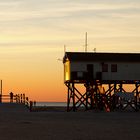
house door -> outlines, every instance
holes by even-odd
[[[88,80],[93,80],[94,69],[94,65],[92,64],[88,64],[87,67],[87,76]]]

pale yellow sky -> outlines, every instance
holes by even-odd
[[[31,99],[43,101],[66,101],[66,88],[63,82],[63,66],[62,62],[57,60],[58,58],[62,58],[64,53],[63,49],[64,43],[66,46],[66,51],[84,51],[84,46],[85,32],[88,32],[88,51],[92,52],[95,47],[98,52],[140,52],[140,42],[139,44],[140,36],[140,0],[119,0],[115,1],[111,0],[39,0],[0,0],[0,65],[0,77],[3,81],[4,85],[4,93],[6,94],[12,91],[16,93],[27,93]]]

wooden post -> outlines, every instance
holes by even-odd
[[[136,111],[138,111],[138,101],[139,93],[138,89],[139,87],[137,83],[135,84],[136,88],[136,94],[135,101]]]
[[[17,95],[18,103],[22,103],[20,101],[20,94]]]
[[[72,93],[73,105],[73,111],[77,110],[76,109],[75,102],[75,94],[74,83],[72,83]]]
[[[25,94],[23,94],[23,102],[25,105]]]
[[[119,89],[121,93],[123,91],[122,84],[122,83],[119,85],[120,89]]]
[[[21,103],[20,94],[18,94],[18,103]]]
[[[2,79],[1,81],[1,87],[0,98],[0,104],[2,101]]]
[[[15,98],[15,102],[18,103],[18,99],[16,98],[18,98],[16,93]]]
[[[21,93],[21,103],[23,103],[23,97]]]
[[[88,110],[88,106],[89,94],[89,88],[87,83],[84,85],[86,89],[86,110]]]
[[[30,101],[30,104],[29,109],[31,113],[33,108],[33,103],[34,102]]]
[[[68,89],[67,102],[67,112],[71,111],[70,110],[70,90],[69,86],[70,88],[70,83],[68,83]]]
[[[85,102],[85,108],[86,110],[94,108],[93,107],[93,85],[90,85],[88,82],[84,84],[84,85],[86,89],[86,91],[85,96],[86,94],[85,100],[86,104]]]
[[[94,89],[94,93],[95,101],[96,109],[100,109],[100,94],[98,92],[98,86],[96,82],[95,81]]]
[[[2,103],[2,95],[0,93],[0,103]]]
[[[115,82],[114,85],[114,94],[116,92],[117,86]]]
[[[26,104],[29,108],[29,99],[30,98],[26,97]]]
[[[14,96],[12,92],[10,92],[10,103],[13,103],[13,96]]]
[[[94,103],[94,91],[93,86],[94,86],[91,82],[89,86],[90,94],[89,92],[90,96],[89,94],[90,98],[90,109],[93,109]]]

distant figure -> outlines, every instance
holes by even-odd
[[[27,97],[25,97],[25,105],[28,106],[29,106],[29,98]]]
[[[36,106],[36,101],[34,101],[34,106]]]
[[[13,103],[13,94],[14,93],[10,92],[10,103]]]
[[[30,102],[30,106],[29,107],[31,113],[33,106],[33,102],[31,100]]]

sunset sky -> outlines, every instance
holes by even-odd
[[[3,81],[3,91],[5,95],[12,91],[15,93],[26,93],[32,100],[43,101],[66,101],[67,91],[63,81],[63,66],[62,61],[58,61],[58,59],[62,59],[64,54],[64,43],[66,46],[66,51],[84,51],[85,32],[88,32],[88,51],[92,52],[95,47],[97,52],[140,52],[140,0],[64,0],[0,0],[0,77]]]

